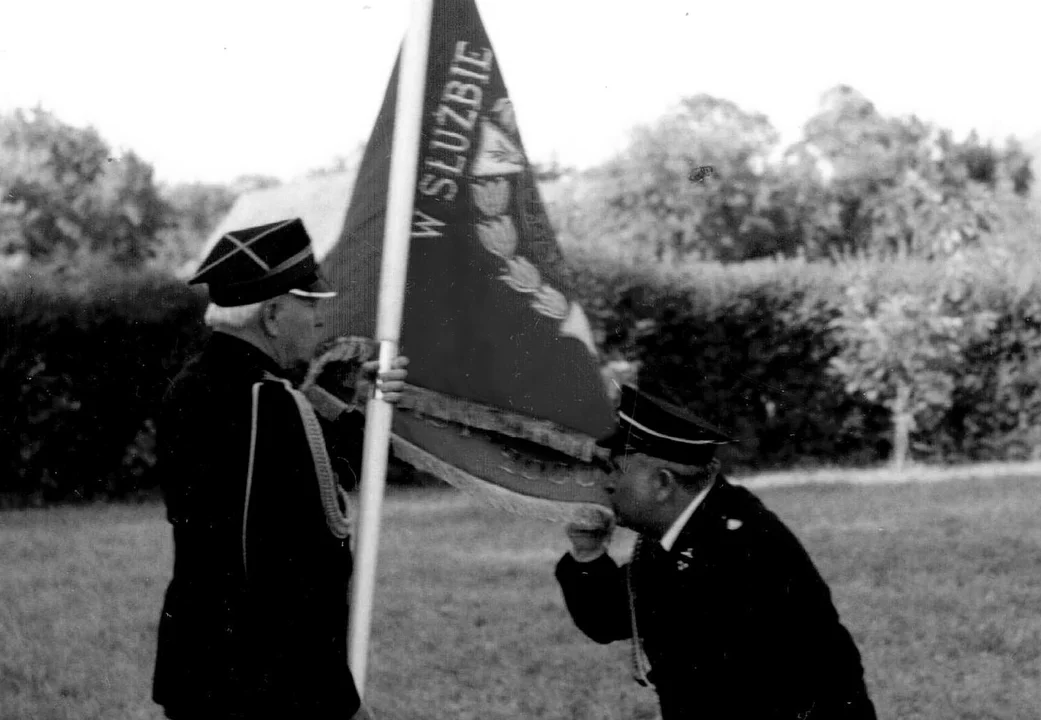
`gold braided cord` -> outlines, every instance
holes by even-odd
[[[649,674],[650,664],[643,647],[637,626],[636,607],[636,600],[633,580],[634,570],[644,537],[640,536],[635,543],[631,559],[627,569],[626,577],[629,605],[632,637],[631,642],[631,663],[633,678],[640,685],[645,687],[649,685]]]
[[[317,477],[323,510],[328,528],[335,537],[342,540],[348,537],[350,529],[346,497],[339,488],[326,448],[324,437],[316,414],[304,395],[291,387],[286,386],[297,405],[309,443]]]
[[[632,636],[631,651],[631,663],[634,680],[643,687],[649,685],[649,677],[650,663],[644,650],[637,626],[636,603],[636,594],[633,579],[638,558],[640,555],[645,538],[641,535],[637,538],[627,570],[626,579],[629,603]],[[695,474],[703,475],[710,487],[715,483],[721,469],[721,461],[717,458],[713,458],[707,465],[697,470]]]
[[[347,495],[339,486],[326,449],[324,436],[318,419],[313,408],[305,395],[292,387],[288,380],[268,374],[266,379],[275,380],[283,384],[294,400],[299,412],[310,449],[318,483],[321,502],[327,525],[331,533],[337,538],[342,540],[348,537],[350,532],[349,504]]]

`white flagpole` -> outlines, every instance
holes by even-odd
[[[418,161],[433,0],[413,0],[411,19],[404,41],[399,67],[380,281],[376,335],[379,345],[379,368],[385,371],[398,352]],[[378,391],[367,404],[360,492],[360,510],[350,608],[348,659],[359,694],[364,695],[374,594],[377,551],[393,408]]]

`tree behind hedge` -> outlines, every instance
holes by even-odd
[[[777,134],[766,117],[723,99],[702,95],[685,99],[653,124],[635,128],[629,146],[615,158],[565,183],[568,187],[550,202],[550,214],[564,242],[590,244],[651,263],[702,261],[736,262],[776,256],[826,260],[873,257],[942,258],[957,250],[985,246],[995,237],[1020,229],[1008,200],[1027,200],[1034,177],[1028,153],[1012,138],[1000,148],[973,135],[959,141],[951,131],[914,117],[883,116],[868,99],[849,86],[838,86],[823,94],[818,112],[807,120],[802,137],[779,153]]]
[[[91,254],[103,254],[119,265],[138,266],[151,256],[160,231],[166,224],[168,211],[154,182],[152,167],[132,152],[115,153],[94,129],[72,127],[45,110],[37,109],[0,116],[0,255],[24,254],[33,261],[56,261]]]
[[[942,266],[927,269],[919,264],[915,266],[919,276],[915,287],[889,288],[879,281],[878,274],[887,271],[887,262],[858,274],[847,288],[839,316],[829,326],[837,334],[840,350],[830,361],[830,371],[843,380],[847,393],[858,394],[887,408],[892,416],[892,463],[896,470],[902,469],[909,456],[911,435],[925,415],[942,416],[952,407],[955,389],[977,387],[981,381],[966,361],[966,349],[991,335],[998,313],[975,305],[970,296],[974,289],[968,277],[964,259],[958,256]]]

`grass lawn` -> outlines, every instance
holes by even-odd
[[[757,492],[801,537],[832,588],[840,613],[860,646],[880,718],[1017,718],[1037,720],[1041,707],[1041,477],[920,484],[776,488]],[[626,645],[599,646],[585,639],[570,623],[551,572],[566,543],[561,528],[487,509],[448,489],[395,493],[386,501],[368,699],[380,718],[612,718],[655,718],[655,696],[629,680]],[[0,719],[161,718],[149,698],[157,618],[171,566],[171,538],[160,506],[142,505],[0,512]],[[618,534],[613,551],[617,558],[628,552],[632,535]]]

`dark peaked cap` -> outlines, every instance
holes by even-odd
[[[228,232],[219,239],[189,284],[207,283],[211,301],[215,304],[224,307],[247,305],[288,293],[309,297],[332,297],[336,295],[321,277],[313,251],[311,240],[301,220],[295,218],[273,223]]]
[[[600,446],[610,449],[612,455],[641,454],[684,465],[701,466],[712,460],[717,446],[736,441],[710,424],[684,409],[640,392],[630,384],[622,388],[621,400],[618,410],[618,425],[616,431],[608,437],[598,442]]]

